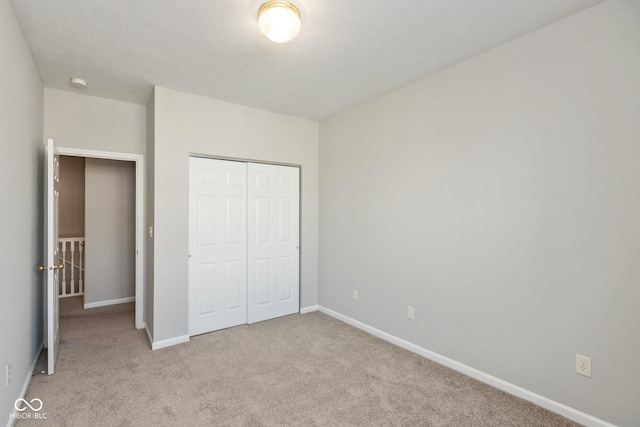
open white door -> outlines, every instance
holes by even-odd
[[[48,139],[45,149],[45,184],[44,199],[45,213],[44,240],[45,244],[44,255],[45,265],[39,267],[39,270],[44,272],[43,276],[44,292],[46,296],[45,312],[46,326],[46,345],[48,349],[48,375],[54,374],[55,363],[58,351],[59,339],[59,293],[58,288],[59,284],[58,273],[64,266],[58,263],[58,194],[59,172],[59,159],[56,153],[52,139]]]

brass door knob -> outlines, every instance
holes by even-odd
[[[62,264],[58,264],[60,265],[54,265],[53,267],[43,266],[39,266],[37,267],[37,271],[42,272],[40,271],[45,271],[50,269],[53,270],[59,270],[64,268],[64,265]]]

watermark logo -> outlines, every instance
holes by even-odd
[[[33,411],[38,412],[42,409],[43,405],[42,401],[36,397],[29,402],[22,398],[20,398],[15,401],[14,406],[16,410],[21,412],[26,410],[27,407]]]
[[[47,419],[47,412],[40,412],[43,407],[43,402],[39,398],[35,398],[30,401],[22,398],[18,398],[14,403],[14,407],[17,412],[11,414],[10,417],[13,419]]]

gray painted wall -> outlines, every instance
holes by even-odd
[[[59,237],[84,237],[85,210],[85,159],[81,157],[60,156],[59,187]]]
[[[43,260],[43,206],[42,202],[43,162],[43,88],[40,76],[18,24],[9,2],[4,0],[0,4],[0,55],[2,63],[0,67],[0,139],[3,152],[0,156],[0,247],[0,267],[4,277],[0,281],[0,425],[6,425],[14,404],[30,374],[30,366],[43,340],[42,325],[42,275],[34,270]],[[5,387],[5,368],[8,363],[12,363],[12,381],[9,387]]]
[[[87,158],[85,172],[85,206],[86,210],[85,241],[85,288],[84,303],[88,304],[135,296],[135,162],[130,162]]]
[[[57,146],[93,150],[118,152],[136,154],[144,154],[146,143],[146,106],[85,95],[77,93],[46,88],[44,102],[45,113],[44,120],[44,130],[47,138],[53,138]]]
[[[155,177],[154,202],[155,210],[154,245],[155,257],[154,276],[154,340],[159,341],[187,335],[188,311],[188,161],[190,153],[297,164],[302,164],[301,230],[301,307],[317,304],[318,174],[318,123],[312,121],[242,106],[208,98],[156,87],[155,92]]]
[[[144,317],[146,326],[153,341],[154,297],[154,249],[153,240],[149,232],[149,228],[154,226],[154,181],[155,169],[154,165],[155,159],[154,152],[155,130],[155,94],[152,92],[146,110],[146,135],[145,178],[145,213],[146,217],[145,240],[145,289],[144,293],[145,303]]]
[[[612,0],[556,23],[375,100],[320,123],[320,304],[343,314],[492,375],[602,419],[624,426],[640,426],[639,371],[630,369],[640,352],[640,268],[640,54],[640,1]],[[593,379],[574,374],[576,353],[593,357]],[[406,318],[406,304],[415,305],[415,322]],[[351,288],[359,289],[359,301],[351,301]]]
[[[54,137],[57,145],[67,147],[92,150],[118,152],[136,154],[145,154],[147,143],[146,133],[147,127],[147,115],[146,106],[85,95],[81,93],[46,88],[44,98],[44,122],[45,136]],[[145,307],[146,316],[152,315],[152,311]],[[145,304],[150,300],[145,295]]]

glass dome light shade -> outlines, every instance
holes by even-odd
[[[261,6],[259,13],[259,25],[264,35],[271,40],[278,43],[285,43],[290,41],[296,37],[300,30],[301,26],[300,14],[298,9],[293,5],[285,1],[269,1]]]

